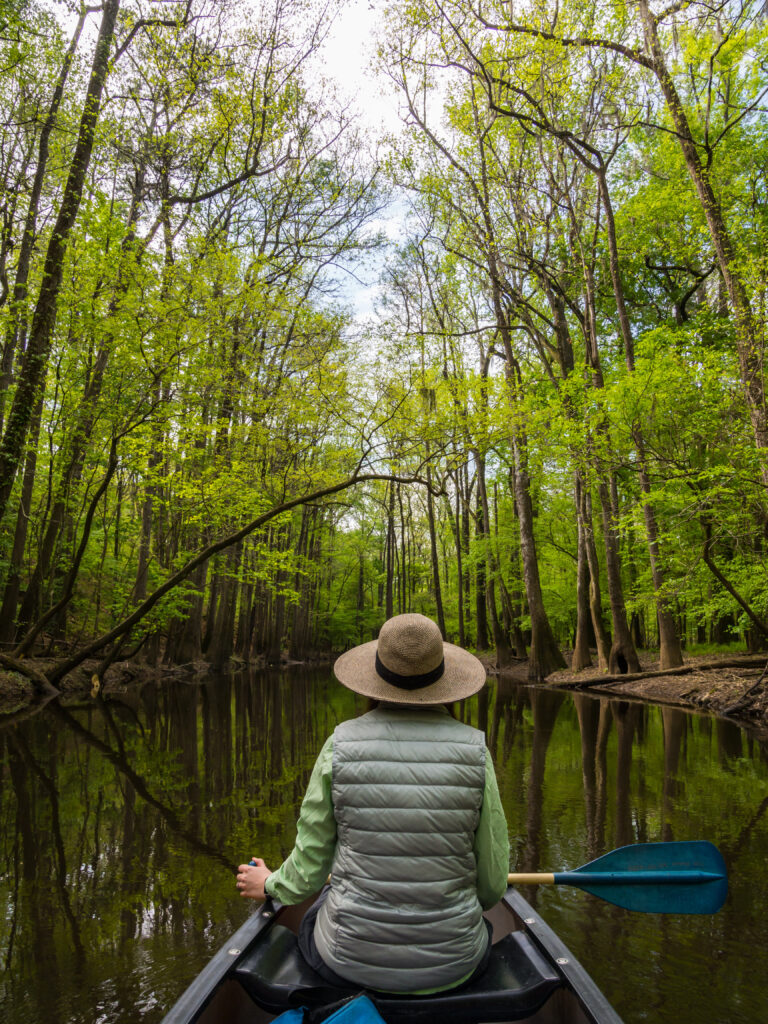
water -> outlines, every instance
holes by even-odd
[[[17,1024],[154,1024],[245,916],[250,907],[235,894],[234,867],[254,854],[276,867],[292,846],[297,810],[317,752],[336,723],[365,709],[361,700],[334,683],[326,671],[225,677],[199,685],[172,682],[66,706],[51,703],[42,712],[0,727],[0,960],[0,1019]],[[463,713],[488,733],[510,830],[513,869],[554,871],[578,866],[609,849],[629,842],[707,838],[719,846],[729,867],[730,894],[717,916],[695,917],[630,914],[575,889],[527,889],[525,895],[566,941],[629,1024],[757,1024],[768,1021],[768,976],[763,952],[768,946],[768,748],[729,722],[676,710],[493,682]]]

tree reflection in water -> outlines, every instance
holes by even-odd
[[[0,988],[0,1017],[18,1024],[157,1021],[195,973],[249,911],[235,893],[232,872],[241,859],[257,853],[276,865],[292,847],[298,808],[318,750],[337,722],[365,710],[364,701],[335,684],[327,671],[271,671],[216,676],[200,683],[169,681],[67,707],[52,701],[38,713],[0,726],[0,853],[4,910],[0,947],[4,970]],[[768,760],[765,747],[732,724],[683,711],[528,687],[502,676],[456,713],[486,731],[509,823],[512,869],[557,870],[577,866],[615,846],[638,841],[709,838],[721,848],[731,870],[731,894],[724,910],[712,919],[628,914],[576,890],[539,888],[525,892],[583,961],[627,1021],[652,1020],[661,1024],[718,1019],[734,1024],[768,1019],[768,996],[752,956],[767,944],[765,863],[768,858]]]

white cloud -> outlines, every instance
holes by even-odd
[[[321,53],[322,73],[336,83],[341,98],[350,104],[366,127],[381,134],[388,132],[396,132],[402,127],[398,112],[398,98],[392,83],[386,78],[377,76],[373,70],[377,33],[381,31],[384,3],[366,0],[348,0],[336,18]]]

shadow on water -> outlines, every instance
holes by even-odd
[[[219,944],[240,924],[249,909],[234,893],[234,866],[254,853],[276,865],[292,848],[296,816],[317,752],[337,723],[364,710],[363,701],[335,684],[327,671],[245,672],[193,684],[171,681],[72,706],[51,702],[36,714],[0,726],[0,884],[2,891],[0,1018],[19,1024],[157,1021]],[[730,868],[731,890],[726,907],[713,918],[629,914],[574,889],[529,889],[525,892],[586,965],[628,1023],[749,1022],[768,1020],[768,993],[752,957],[767,944],[765,864],[768,858],[768,751],[731,723],[673,709],[533,688],[502,676],[458,713],[485,731],[509,822],[512,869],[553,871],[575,867],[618,845],[644,841],[707,838],[719,845]]]

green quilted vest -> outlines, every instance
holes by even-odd
[[[443,708],[398,708],[387,705],[339,725],[334,732],[332,792],[337,828],[337,846],[333,863],[331,890],[316,919],[315,940],[322,959],[337,973],[367,988],[404,992],[441,987],[458,982],[477,966],[486,948],[487,934],[476,892],[476,864],[472,846],[484,792],[486,749],[482,733],[451,718]]]

